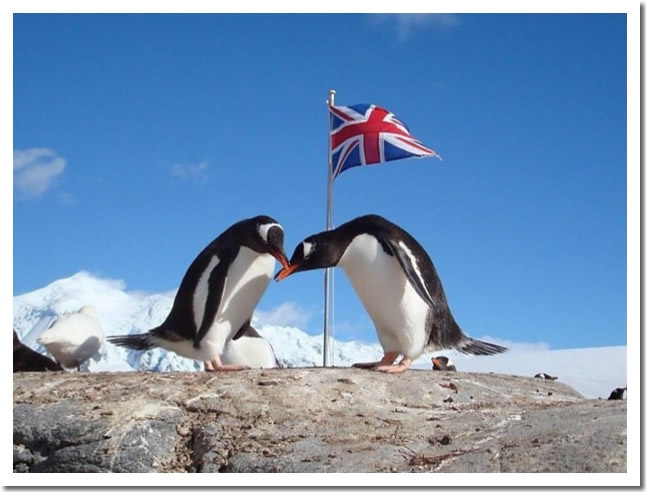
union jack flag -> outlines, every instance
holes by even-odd
[[[357,166],[374,164],[411,157],[440,157],[435,151],[421,144],[418,140],[411,136],[407,126],[392,113],[373,104],[361,104],[350,106],[330,106],[331,131],[330,140],[333,173],[333,177],[350,168]]]

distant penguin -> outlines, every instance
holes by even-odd
[[[626,399],[627,390],[627,386],[622,388],[617,388],[611,392],[610,396],[609,396],[608,400],[622,400]]]
[[[280,367],[270,342],[266,341],[248,322],[245,330],[243,327],[244,332],[236,339],[231,339],[225,346],[221,359],[224,364],[238,365],[251,368],[271,368]],[[205,364],[205,370],[210,371],[214,369],[208,360]]]
[[[207,362],[215,371],[243,369],[240,365],[224,364],[221,359],[225,346],[229,340],[238,338],[238,333],[246,328],[256,306],[268,286],[274,272],[276,259],[284,266],[288,265],[283,246],[284,234],[282,226],[273,218],[266,216],[258,216],[235,223],[209,244],[192,262],[182,280],[170,312],[162,325],[142,334],[108,337],[111,343],[134,350],[145,350],[158,347],[173,351],[181,356]]]
[[[45,346],[49,353],[65,368],[76,368],[80,371],[80,366],[91,358],[99,360],[101,356],[100,351],[104,343],[104,336],[96,309],[92,306],[86,305],[81,308],[79,312],[63,316],[54,322],[51,327],[42,333],[37,342]]]
[[[404,372],[416,358],[426,351],[435,351],[443,349],[455,349],[466,354],[489,355],[503,352],[507,348],[466,337],[451,314],[442,286],[431,259],[419,243],[408,233],[396,225],[377,215],[365,215],[350,221],[332,230],[309,236],[296,247],[288,266],[276,274],[276,280],[281,280],[295,272],[338,266],[342,267],[376,327],[378,338],[384,350],[384,357],[378,362],[359,363],[354,366],[385,372]],[[401,354],[402,360],[396,365],[392,365]]]
[[[63,369],[60,365],[53,360],[33,350],[27,346],[21,343],[15,330],[13,332],[13,372],[56,371],[62,371]]]
[[[556,380],[559,378],[556,376],[552,376],[546,373],[539,373],[534,376],[534,377],[548,380]]]
[[[443,356],[440,356],[432,358],[433,370],[446,371],[457,371],[456,367],[452,361],[447,357]]]

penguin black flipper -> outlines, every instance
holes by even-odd
[[[205,337],[214,321],[222,299],[226,282],[227,272],[230,265],[229,258],[224,257],[220,257],[218,264],[213,269],[209,277],[208,284],[208,293],[205,304],[203,317],[201,325],[194,339],[194,347],[199,347],[201,340]]]
[[[237,340],[247,332],[248,329],[253,330],[251,326],[251,319],[248,319],[238,330],[236,334],[232,337],[232,340]],[[255,333],[258,338],[259,335],[255,331],[254,329],[254,333]]]
[[[398,261],[402,269],[408,280],[414,288],[417,293],[433,310],[437,310],[437,305],[429,293],[415,258],[411,256],[406,247],[401,241],[397,242],[396,240],[383,237],[378,238],[385,251],[395,257]]]

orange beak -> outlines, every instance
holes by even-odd
[[[298,266],[297,264],[292,264],[294,265],[284,265],[284,268],[279,271],[275,276],[274,278],[276,281],[280,281],[286,278],[287,277],[296,270]]]
[[[440,367],[440,363],[439,359],[436,358],[432,358],[433,367],[434,366],[439,368]]]
[[[283,268],[287,268],[289,267],[289,263],[286,257],[280,251],[276,250],[271,250],[271,254],[276,258],[283,267]]]

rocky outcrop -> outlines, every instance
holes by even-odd
[[[505,375],[411,370],[402,375],[379,374],[359,369],[257,369],[234,373],[14,373],[14,472],[626,472],[626,401],[585,400],[573,389],[559,382]]]

